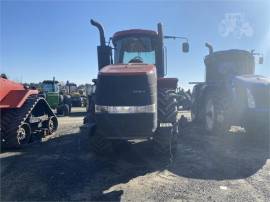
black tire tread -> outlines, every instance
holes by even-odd
[[[91,131],[90,138],[90,148],[92,152],[98,155],[104,155],[112,151],[112,145],[110,141],[104,137],[102,133],[96,129],[93,129],[95,130]]]
[[[155,147],[155,150],[162,154],[166,154],[166,155],[176,151],[177,145],[177,139],[178,130],[174,130],[177,128],[177,106],[176,95],[175,90],[169,89],[159,89],[158,92],[158,127],[155,133],[153,138]],[[171,123],[171,127],[160,127],[160,123]]]

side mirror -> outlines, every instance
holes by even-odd
[[[264,60],[264,58],[263,57],[259,57],[259,64],[263,64]]]
[[[188,42],[184,42],[183,44],[182,42],[182,51],[185,53],[189,52],[189,43]]]

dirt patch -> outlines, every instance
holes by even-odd
[[[234,134],[223,137],[218,137],[203,135],[199,129],[191,125],[187,127],[181,136],[177,155],[173,163],[169,164],[168,157],[157,155],[152,149],[150,141],[124,142],[116,151],[104,157],[96,156],[90,152],[88,135],[80,132],[79,128],[82,124],[84,112],[79,111],[76,116],[64,117],[59,118],[59,129],[56,134],[45,139],[40,143],[35,143],[22,150],[5,152],[0,155],[1,163],[1,201],[15,200],[38,201],[67,201],[71,200],[84,201],[96,200],[109,201],[164,201],[183,200],[206,201],[268,201],[270,197],[270,174],[269,145],[263,145],[244,141],[241,135]]]

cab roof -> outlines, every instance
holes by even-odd
[[[251,52],[245,50],[236,49],[232,49],[228,50],[216,51],[206,56],[220,56],[235,55],[241,55],[252,56]]]
[[[114,45],[116,41],[122,38],[129,36],[133,36],[136,35],[134,36],[142,35],[140,36],[146,35],[154,37],[157,37],[158,36],[157,32],[152,30],[136,29],[129,29],[131,30],[126,30],[117,32],[113,35],[112,40],[112,41]]]

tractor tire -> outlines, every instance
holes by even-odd
[[[176,95],[174,90],[160,89],[158,92],[158,127],[153,137],[153,139],[155,146],[155,150],[164,154],[175,154],[177,149],[178,132],[177,115],[177,106]]]
[[[158,92],[158,121],[161,123],[176,123],[177,119],[177,103],[175,90],[159,89]]]
[[[104,137],[103,133],[98,130],[96,129],[98,128],[93,128],[95,129],[91,130],[90,137],[90,150],[95,154],[101,156],[103,156],[107,154],[112,152],[112,145],[110,141]]]
[[[69,105],[65,104],[63,104],[57,107],[57,115],[69,116],[68,115],[70,114],[70,110],[68,109],[70,109]]]
[[[205,97],[203,109],[202,113],[203,119],[203,124],[204,130],[207,134],[214,135],[222,135],[226,133],[229,129],[231,125],[230,122],[230,110],[228,106],[228,101],[217,94],[213,93],[209,94]]]
[[[194,86],[191,97],[191,118],[192,122],[198,124],[196,125],[201,125],[203,122],[203,116],[202,109],[204,104],[204,100],[203,100],[202,96],[200,96],[202,90],[201,89],[201,85],[197,85],[195,86]]]
[[[59,103],[63,103],[64,99],[64,96],[60,94],[59,97]]]
[[[63,106],[63,116],[69,116],[70,112],[70,106],[66,104],[64,105]]]
[[[63,102],[66,104],[70,104],[72,102],[71,97],[70,95],[64,95],[63,98]]]
[[[171,157],[176,155],[177,151],[178,139],[178,129],[177,124],[174,125],[162,127],[159,127],[155,133],[153,138],[154,142],[155,150],[156,152],[157,150],[158,154],[162,154],[167,155]]]
[[[58,106],[57,105],[56,112],[57,115],[62,115],[63,113],[63,109],[62,105]]]

